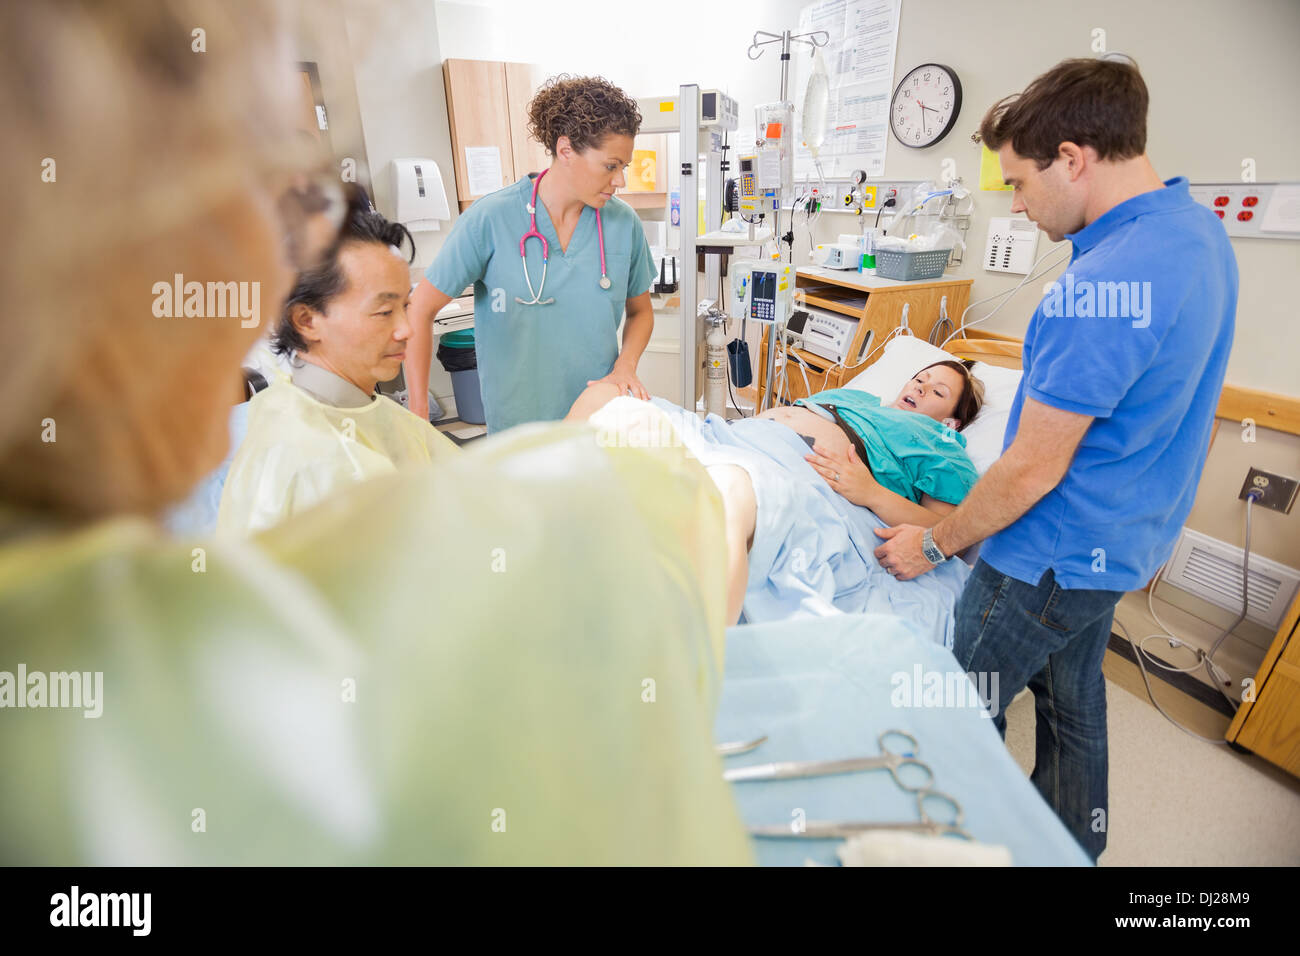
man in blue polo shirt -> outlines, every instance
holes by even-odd
[[[1071,240],[1074,254],[1063,276],[1049,286],[1028,327],[1023,352],[1024,374],[1008,424],[1003,454],[957,509],[930,530],[905,525],[877,532],[889,540],[875,552],[882,565],[901,580],[914,577],[975,542],[988,538],[956,610],[955,656],[967,672],[999,674],[998,731],[1005,733],[1005,708],[1025,685],[1034,692],[1037,716],[1035,785],[1095,860],[1105,847],[1108,821],[1106,703],[1102,664],[1116,604],[1124,592],[1143,587],[1168,557],[1195,497],[1232,342],[1238,281],[1235,259],[1225,231],[1213,213],[1191,200],[1186,179],[1160,180],[1145,154],[1147,89],[1133,64],[1080,58],[1063,62],[990,110],[979,129],[985,144],[999,152],[1005,181],[1015,189],[1011,212],[1023,211],[1054,241]]]

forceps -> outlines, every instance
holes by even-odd
[[[748,832],[756,838],[848,839],[860,834],[875,831],[914,832],[932,836],[953,836],[973,842],[973,838],[964,828],[964,814],[961,805],[953,798],[939,791],[927,790],[916,793],[919,819],[915,822],[831,821],[808,821],[801,824],[797,823],[749,827]],[[930,817],[926,805],[927,800],[938,801],[951,808],[951,822],[943,822]]]
[[[751,740],[729,742],[715,745],[715,753],[720,756],[735,756],[750,752],[755,749],[767,740],[767,734]]]
[[[769,763],[730,769],[724,772],[724,779],[730,782],[745,782],[781,779],[793,779],[879,769],[888,770],[899,788],[915,796],[919,819],[915,822],[881,823],[866,821],[809,821],[801,825],[790,824],[752,827],[748,831],[758,837],[811,838],[846,838],[858,833],[879,830],[919,832],[935,835],[951,835],[970,840],[971,836],[963,829],[964,811],[956,799],[933,788],[934,775],[931,768],[914,755],[919,752],[919,743],[910,733],[896,729],[884,731],[877,737],[881,752],[878,756],[832,760]],[[927,800],[949,807],[950,822],[933,819],[927,809]],[[923,779],[909,783],[900,770],[913,766]],[[908,750],[890,748],[891,737],[908,742]]]
[[[887,769],[901,789],[910,793],[934,792],[931,787],[934,777],[931,768],[914,756],[919,750],[919,744],[911,734],[900,730],[887,730],[878,736],[881,753],[877,756],[832,760],[777,762],[729,769],[724,772],[724,779],[730,782],[740,782],[820,776],[870,770]],[[909,784],[899,771],[905,767],[914,767],[923,778],[922,782]],[[910,744],[910,750],[893,750],[889,745],[890,738],[901,738]]]

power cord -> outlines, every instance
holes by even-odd
[[[733,388],[731,355],[728,358],[727,379],[728,393],[731,399],[732,405],[742,419],[747,417],[741,407]],[[719,280],[719,290],[718,301],[720,310],[730,318],[725,299],[726,283],[720,269]],[[746,345],[745,340],[738,336],[736,340]],[[742,330],[745,325],[742,321]]]
[[[889,197],[878,207],[874,228],[878,230],[880,226],[880,218],[885,208],[894,207],[896,206],[896,197]]]
[[[1071,246],[1067,245],[1064,249],[1054,248],[1045,253],[1031,267],[1030,272],[1013,288],[993,295],[969,304],[960,317],[956,330],[941,343],[939,347],[943,348],[955,338],[963,336],[965,330],[987,321],[1009,302],[1014,295],[1029,282],[1041,277],[1053,269],[1070,250]],[[976,306],[1002,297],[1007,297],[987,314],[967,324],[966,315]],[[1061,253],[1039,272],[1032,272],[1046,259],[1055,253]]]
[[[1148,608],[1152,617],[1163,630],[1149,635],[1135,642],[1122,622],[1115,620],[1134,650],[1149,698],[1160,714],[1186,734],[1207,743],[1226,746],[1226,740],[1206,737],[1189,729],[1168,714],[1155,698],[1143,659],[1149,660],[1152,665],[1173,673],[1192,673],[1204,666],[1211,680],[1235,711],[1240,707],[1223,689],[1232,683],[1231,677],[1213,661],[1214,656],[1235,628],[1246,619],[1249,608],[1249,559],[1250,555],[1252,504],[1263,495],[1258,489],[1251,489],[1246,496],[1246,527],[1242,574],[1242,609],[1237,618],[1218,635],[1207,652],[1193,646],[1173,635],[1170,628],[1156,615],[1153,603],[1154,585],[1148,593]],[[1165,639],[1171,647],[1186,647],[1196,653],[1196,663],[1184,668],[1174,667],[1159,660],[1145,650],[1146,643],[1154,639]],[[1156,580],[1165,568],[1163,564]]]
[[[941,299],[939,319],[935,323],[927,337],[929,344],[937,346],[939,339],[944,336],[945,332],[955,331],[955,327],[946,310],[946,297]]]

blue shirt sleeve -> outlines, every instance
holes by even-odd
[[[453,298],[460,296],[467,288],[484,277],[491,249],[487,236],[487,225],[484,210],[476,204],[461,214],[435,259],[426,270],[425,276],[436,289]]]
[[[648,241],[637,219],[636,237],[640,242],[634,240],[629,272],[626,298],[635,298],[649,291],[657,275],[658,271],[653,261]]]
[[[1149,366],[1159,346],[1159,341],[1152,328],[1136,328],[1128,318],[1045,316],[1041,308],[1036,316],[1031,356],[1024,380],[1025,395],[1051,407],[1099,418],[1108,418],[1133,385]]]

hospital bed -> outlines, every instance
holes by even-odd
[[[969,698],[936,706],[897,706],[900,697],[915,705],[921,697],[917,676],[940,674],[948,685],[960,671],[932,614],[848,614],[739,625],[728,630],[725,682],[714,734],[719,742],[768,738],[751,753],[723,758],[729,768],[779,761],[831,760],[879,753],[879,734],[896,727],[917,738],[919,756],[934,770],[934,787],[961,804],[964,829],[978,842],[1006,847],[1016,865],[1090,865],[1089,859],[1010,756],[983,708]],[[1006,424],[1020,377],[1020,341],[997,335],[982,335],[950,342],[947,355],[922,340],[904,336],[891,341],[880,360],[848,384],[890,399],[917,369],[951,354],[977,363],[972,370],[986,385],[986,402],[979,416],[964,431],[970,456],[981,476],[1001,453]],[[915,798],[898,787],[889,773],[867,772],[734,784],[735,797],[749,827],[793,826],[797,821],[920,822]],[[842,840],[797,838],[755,837],[756,858],[765,865],[835,864]],[[934,591],[917,596],[920,601],[944,600]],[[977,550],[963,556],[973,565]]]
[[[657,398],[652,403],[666,416],[690,453],[706,467],[723,465],[743,467],[752,483],[758,516],[750,549],[742,623],[758,623],[850,613],[898,614],[920,633],[947,647],[953,640],[953,609],[969,574],[969,566],[960,560],[948,561],[914,580],[897,581],[873,557],[881,539],[874,533],[887,524],[869,510],[852,504],[830,487],[806,461],[807,447],[792,430],[767,421],[727,420],[711,415],[701,422],[694,413]],[[960,435],[975,469],[982,475],[1001,454],[1005,430],[1021,375],[1020,369],[1003,366],[1014,363],[1014,341],[959,340],[960,350],[945,351],[909,334],[891,338],[876,361],[842,387],[869,392],[888,404],[920,368],[955,356],[980,359],[972,370],[985,383],[985,406]],[[996,356],[999,365],[982,360]]]

